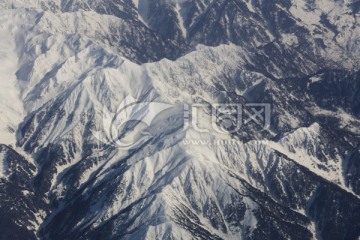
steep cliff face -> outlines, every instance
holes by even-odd
[[[360,235],[360,199],[359,129],[360,91],[358,62],[359,14],[356,2],[328,1],[215,1],[200,0],[192,1],[95,1],[0,1],[0,97],[0,212],[5,218],[0,221],[0,239],[188,239],[357,239]],[[221,126],[211,124],[211,110],[206,109],[210,104],[235,104],[262,103],[271,105],[270,124],[266,129],[245,112],[242,117],[248,118],[240,128],[230,133],[216,131]],[[199,113],[198,126],[210,130],[206,132],[197,130],[193,123],[185,127],[188,108],[197,104],[207,107]],[[130,148],[123,148],[133,140],[139,140]],[[148,120],[145,125],[136,120]]]

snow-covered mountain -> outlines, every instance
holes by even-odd
[[[359,38],[359,3],[354,1],[288,0],[265,1],[251,0],[106,0],[56,0],[52,1],[30,0],[2,0],[0,4],[0,211],[0,239],[298,239],[357,239],[360,235],[360,161],[359,147],[360,105]],[[271,104],[271,125],[264,129],[252,122],[231,133],[197,131],[194,126],[186,128],[186,105],[259,103]],[[151,115],[153,120],[147,127],[133,121],[118,129],[107,131],[106,121],[116,123],[119,107],[133,102],[142,103],[128,109],[125,118],[138,119]],[[130,148],[119,148],[119,140],[139,137],[142,133],[149,137]],[[201,128],[210,127],[211,113],[205,109],[199,117]],[[172,107],[160,113],[146,103],[157,103]],[[116,134],[116,140],[105,143],[99,135],[104,132],[105,136]]]

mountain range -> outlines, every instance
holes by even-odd
[[[360,239],[360,108],[360,1],[345,0],[123,0],[0,0],[0,216],[0,239],[47,239],[51,240],[98,239],[335,239]],[[185,129],[187,107],[199,106],[197,122],[201,128],[214,128],[211,123],[211,111],[205,107],[216,104],[251,106],[271,106],[268,126],[260,125],[247,110],[242,117],[250,116],[249,122],[232,132],[200,131],[193,125]],[[137,138],[142,134],[149,137],[130,148],[119,148],[119,140]],[[141,119],[151,115],[151,124],[143,125],[138,121],[129,121],[123,126],[115,121]],[[150,102],[167,109],[159,114]],[[122,107],[131,105],[122,116]]]

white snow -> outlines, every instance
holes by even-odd
[[[85,139],[86,125],[91,119],[97,127],[103,126],[101,113],[104,106],[113,112],[127,96],[144,101],[160,101],[173,104],[179,103],[219,103],[223,95],[213,86],[223,80],[223,69],[230,73],[241,71],[241,77],[248,90],[233,89],[239,94],[247,94],[252,87],[269,80],[261,74],[248,71],[242,67],[248,56],[240,47],[233,45],[221,45],[217,47],[197,46],[196,50],[174,61],[164,59],[158,62],[139,65],[117,55],[114,50],[94,40],[100,36],[105,36],[114,27],[123,27],[123,21],[111,16],[100,16],[93,12],[61,13],[56,14],[47,12],[41,17],[34,30],[24,38],[25,46],[19,44],[18,48],[31,52],[31,57],[25,54],[19,60],[15,47],[15,39],[17,14],[9,9],[0,18],[0,44],[0,113],[0,126],[13,125],[15,130],[27,111],[33,111],[36,117],[33,123],[34,131],[27,132],[30,143],[45,146],[51,143],[61,144],[65,151],[64,163],[56,165],[57,173],[52,180],[52,190],[60,199],[67,191],[65,183],[58,176],[82,161],[90,161],[81,153],[83,144],[91,143],[96,146],[96,139],[90,136]],[[102,205],[105,200],[101,199],[85,217],[84,222],[90,220],[93,227],[99,226],[103,221],[109,219],[138,199],[154,196],[154,202],[143,200],[149,205],[131,227],[143,225],[143,221],[161,220],[161,224],[149,227],[143,234],[150,239],[156,238],[171,230],[174,236],[189,237],[188,233],[170,221],[175,209],[182,204],[190,209],[192,203],[201,207],[211,198],[220,210],[231,203],[231,194],[236,194],[234,190],[246,191],[240,182],[229,176],[230,171],[261,191],[266,191],[266,166],[275,150],[283,153],[316,174],[345,188],[341,173],[341,162],[338,158],[329,160],[329,165],[323,170],[317,166],[323,164],[308,148],[319,148],[319,126],[315,124],[307,128],[302,128],[290,133],[279,142],[251,141],[245,144],[235,140],[229,135],[212,132],[200,133],[191,129],[185,131],[172,129],[176,124],[176,119],[172,122],[161,116],[151,128],[163,138],[162,147],[150,144],[132,156],[126,151],[115,150],[107,156],[97,156],[97,161],[76,176],[81,187],[92,178],[96,178],[94,185],[114,180],[114,165],[125,160],[129,167],[123,175],[116,193],[109,205]],[[246,213],[243,221],[244,229],[232,229],[227,235],[212,227],[208,218],[195,212],[204,228],[224,238],[241,235],[248,227],[251,231],[256,229],[257,222],[254,213],[258,206],[253,200],[245,197]],[[300,1],[290,10],[303,19],[304,24],[312,25],[319,21],[319,10],[307,13],[304,2]],[[27,82],[22,82],[20,92],[15,74],[19,67],[17,63],[25,64],[34,62]],[[0,143],[15,143],[15,134],[0,130]],[[301,123],[285,111],[282,121],[296,129]],[[143,107],[131,109],[130,116],[148,113],[153,117],[154,109]],[[202,128],[213,129],[208,113],[204,111],[201,116]],[[339,109],[337,116],[350,126],[354,119],[348,114]],[[283,41],[290,45],[296,45],[298,40],[295,35],[283,35]],[[181,15],[181,8],[177,1],[176,8],[183,35],[187,36]],[[0,177],[4,176],[5,165],[0,154]],[[35,229],[45,215],[39,212]],[[71,156],[68,141],[75,145],[70,147],[75,153]],[[140,213],[135,210],[128,214],[133,217]],[[134,4],[140,9],[141,1],[134,0]],[[190,188],[192,192],[190,197],[186,193]],[[251,4],[247,2],[249,9],[254,11]],[[302,214],[305,209],[295,209]],[[202,144],[190,144],[198,140]],[[331,114],[323,111],[318,114]],[[225,141],[218,143],[219,138]],[[324,11],[332,11],[324,7]],[[289,164],[284,160],[281,164]],[[29,192],[23,192],[27,197]],[[95,116],[88,114],[94,112]]]
[[[282,41],[286,44],[290,46],[296,47],[298,44],[298,39],[296,35],[294,34],[284,34],[280,35],[282,36]]]
[[[322,80],[321,76],[315,76],[310,78],[311,83],[313,83],[318,82]]]
[[[183,37],[186,39],[187,35],[187,30],[184,24],[184,20],[182,15],[184,10],[184,9],[181,8],[181,5],[179,1],[177,1],[176,4],[175,10],[177,17],[180,29],[182,32]]]
[[[339,127],[342,129],[348,130],[356,134],[360,134],[360,131],[358,127],[360,124],[360,120],[347,112],[340,108],[335,111],[331,111],[314,106],[308,109],[316,116],[325,116],[332,117],[338,119]]]
[[[18,68],[17,64],[18,60],[16,49],[16,39],[15,35],[18,29],[16,22],[25,20],[25,18],[21,18],[12,11],[3,10],[0,19],[0,93],[0,143],[7,144],[15,144],[16,140],[16,131],[19,124],[23,119],[24,115],[24,111],[22,102],[20,99],[20,92],[17,86],[16,72]]]
[[[6,174],[5,169],[6,168],[5,163],[5,158],[6,156],[4,152],[0,152],[0,178],[6,178]]]

